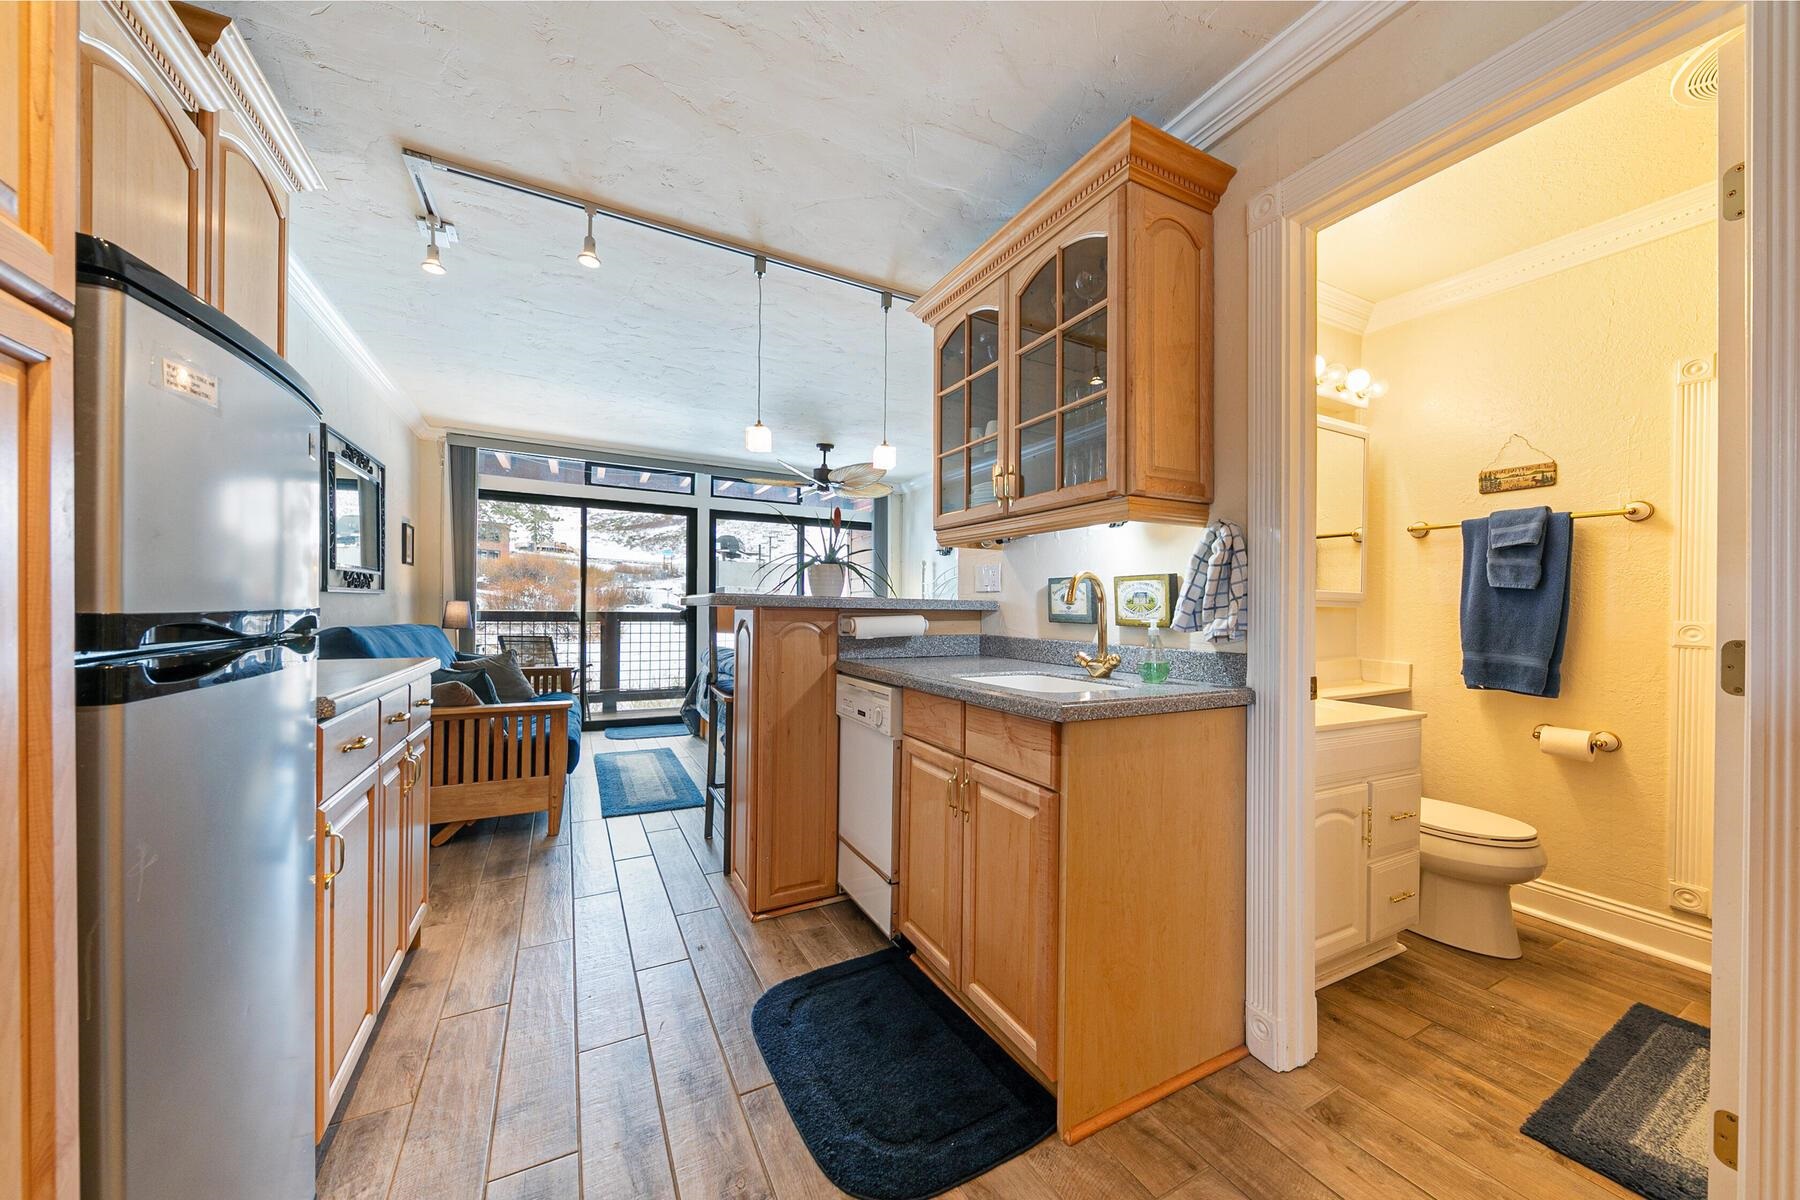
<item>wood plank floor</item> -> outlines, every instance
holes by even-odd
[[[814,1200],[836,1197],[800,1141],[750,1035],[749,1012],[760,992],[785,978],[879,948],[881,936],[851,905],[838,904],[752,925],[725,884],[716,848],[702,837],[701,810],[602,820],[590,762],[574,774],[567,823],[553,842],[541,817],[482,823],[432,851],[431,909],[423,939],[388,1003],[357,1078],[320,1150],[320,1200],[426,1197],[437,1200],[721,1200],[726,1197]],[[951,1193],[962,1200],[1391,1200],[1604,1200],[1631,1194],[1515,1132],[1633,1001],[1707,1023],[1707,977],[1524,917],[1525,958],[1511,963],[1476,957],[1407,934],[1409,952],[1320,992],[1320,1056],[1305,1069],[1278,1075],[1248,1059],[1071,1148],[1052,1139]],[[667,747],[699,778],[705,750],[694,738],[610,741],[589,733],[583,755]]]

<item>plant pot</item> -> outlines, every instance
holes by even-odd
[[[816,596],[841,596],[844,590],[846,573],[845,568],[840,564],[819,563],[808,566],[806,570],[807,591]]]

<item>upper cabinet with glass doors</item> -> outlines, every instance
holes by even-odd
[[[935,525],[941,545],[982,545],[1017,536],[1129,519],[1205,523],[1212,489],[1212,212],[1234,169],[1133,118],[1117,129],[913,306],[936,331]]]

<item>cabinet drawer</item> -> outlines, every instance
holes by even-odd
[[[1057,725],[970,705],[965,710],[965,755],[973,760],[1050,788],[1056,787]]]
[[[1419,857],[1416,852],[1397,856],[1372,863],[1369,868],[1370,939],[1377,940],[1391,936],[1414,923],[1418,918]]]
[[[320,724],[318,739],[320,801],[327,801],[380,758],[378,703],[367,703]]]
[[[413,728],[410,687],[403,686],[381,697],[378,702],[380,751],[382,756],[406,740]]]
[[[415,728],[420,724],[429,722],[431,707],[432,683],[429,675],[422,675],[410,683],[410,705],[415,719]]]
[[[1420,726],[1416,720],[1402,724],[1323,732],[1316,739],[1316,786],[1325,787],[1355,779],[1419,770],[1421,750]]]
[[[1393,854],[1418,851],[1420,829],[1419,820],[1421,789],[1421,776],[1410,772],[1371,780],[1369,786],[1371,813],[1371,857],[1377,859]]]
[[[908,689],[903,692],[903,734],[960,755],[964,747],[964,706],[962,702]]]

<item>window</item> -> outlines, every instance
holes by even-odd
[[[690,495],[694,493],[694,475],[687,473],[663,471],[624,465],[589,462],[587,466],[587,482],[594,486],[645,490]]]
[[[713,590],[793,594],[805,594],[797,566],[800,554],[817,554],[823,549],[830,521],[737,513],[716,513],[712,522],[713,566]],[[882,566],[873,560],[874,535],[871,524],[844,520],[843,527],[855,563],[874,572]],[[852,574],[846,580],[844,595],[872,595],[869,585]]]
[[[510,481],[531,481],[630,489],[692,496],[696,480],[691,473],[668,471],[618,464],[593,462],[583,459],[524,453],[483,448],[478,453],[477,471],[480,475]]]

